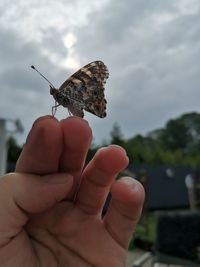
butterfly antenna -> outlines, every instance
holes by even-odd
[[[38,74],[39,72],[39,75],[43,77],[51,86],[51,87],[55,88],[55,87],[43,74],[32,65],[31,64],[31,68],[34,69]]]

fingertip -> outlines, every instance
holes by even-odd
[[[34,141],[34,143],[37,139],[38,141],[42,140],[42,142],[47,141],[49,142],[49,138],[56,139],[57,139],[57,134],[60,134],[61,133],[58,120],[55,117],[48,115],[37,118],[36,120],[35,120],[29,133],[27,138],[26,143],[27,143],[30,141]],[[55,134],[53,134],[49,135],[50,132]],[[48,136],[48,139],[45,137]]]
[[[82,123],[84,123],[88,125],[89,125],[88,121],[80,117],[76,116],[70,116],[62,120],[61,121],[61,122],[68,121],[78,121]]]
[[[16,165],[16,170],[19,172],[26,172],[40,174],[48,173],[57,171],[58,165],[58,160],[60,156],[62,149],[62,132],[58,120],[51,116],[44,116],[37,119],[33,124],[32,128],[29,133],[24,147]]]
[[[79,117],[75,116],[71,116],[67,118],[62,120],[61,122],[61,126],[63,130],[64,138],[65,141],[66,139],[67,147],[70,148],[70,145],[73,150],[74,146],[85,149],[86,146],[87,148],[90,144],[92,139],[92,131],[87,121]]]
[[[39,123],[43,121],[51,120],[52,121],[57,121],[58,122],[57,118],[51,115],[45,115],[40,117],[39,117],[34,121],[33,126],[33,127]]]
[[[143,187],[141,183],[133,178],[129,177],[122,177],[122,178],[118,180],[112,185],[111,192],[113,199],[114,199],[121,202],[132,204],[143,204],[145,197],[145,192]]]
[[[129,158],[127,156],[126,152],[122,147],[115,145],[110,145],[110,146],[99,149],[95,156],[94,161],[94,162],[98,169],[100,169],[108,173],[114,173],[116,168],[118,172],[126,168],[129,162]]]

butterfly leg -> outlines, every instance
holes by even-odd
[[[54,117],[56,113],[58,105],[59,106],[61,105],[59,104],[55,101],[55,104],[52,108],[52,116]]]
[[[68,108],[69,117],[70,116],[72,116],[72,114]]]

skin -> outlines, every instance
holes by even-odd
[[[16,166],[16,172],[3,176],[0,180],[0,267],[20,267],[24,266],[33,267],[67,267],[108,267],[124,267],[128,243],[140,216],[144,198],[144,190],[140,183],[129,177],[124,177],[114,182],[116,175],[128,165],[128,159],[125,152],[121,147],[113,145],[99,150],[87,166],[83,168],[87,152],[91,143],[92,135],[91,129],[86,121],[77,117],[70,117],[60,122],[49,115],[36,120],[29,134],[25,145]],[[112,194],[112,201],[104,218],[100,215],[109,190]]]

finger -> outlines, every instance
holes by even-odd
[[[65,198],[71,189],[73,182],[72,176],[64,174],[55,174],[40,176],[24,174],[14,173],[5,176],[1,178],[0,185],[0,212],[1,216],[0,225],[0,246],[9,242],[11,238],[15,237],[20,231],[21,233],[21,228],[25,225],[28,219],[27,214],[31,214],[43,212],[50,209],[52,207],[58,202]]]
[[[126,153],[124,149],[120,147],[115,145],[110,146],[99,150],[95,155],[93,159],[88,165],[83,174],[82,181],[78,193],[76,201],[76,205],[89,214],[95,214],[99,213],[102,209],[109,191],[112,183],[115,178],[119,172],[123,170],[128,164],[128,159]]]
[[[64,172],[70,173],[74,178],[74,190],[75,190],[81,174],[85,161],[86,156],[92,139],[92,134],[91,129],[86,121],[78,117],[72,116],[60,122],[63,133],[63,140],[64,144],[60,163],[60,170]]]
[[[17,163],[16,167],[16,171],[19,172],[27,173],[42,174],[53,173],[58,171],[60,155],[61,155],[62,141],[62,131],[58,121],[54,118],[50,116],[45,116],[36,120],[29,134],[25,145]]]
[[[130,238],[133,232],[140,217],[144,200],[144,190],[141,184],[137,181],[132,178],[128,177],[124,177],[113,184],[112,189],[111,187],[112,200],[104,220],[105,227],[112,237],[123,247],[127,249]]]

